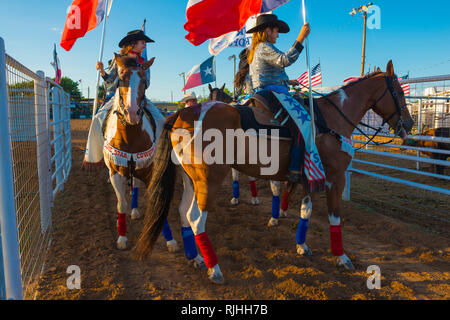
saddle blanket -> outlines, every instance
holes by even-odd
[[[311,119],[310,115],[300,103],[294,98],[288,94],[279,93],[272,91],[273,95],[276,97],[283,107],[288,113],[290,117],[296,124],[299,129],[304,141],[305,145],[304,168],[304,172],[307,179],[307,183],[310,192],[319,192],[325,190],[325,183],[326,179],[323,167],[316,145],[312,136],[311,123]]]

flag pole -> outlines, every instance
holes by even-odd
[[[103,57],[103,53],[105,36],[106,25],[107,19],[109,15],[109,6],[108,4],[109,0],[106,0],[105,11],[105,17],[103,22],[103,26],[101,40],[100,48],[99,57],[98,61],[102,61]],[[100,79],[100,70],[97,70],[97,80],[95,93],[95,97],[92,114],[92,118],[93,120],[98,104],[98,98]]]
[[[309,101],[311,117],[311,130],[312,134],[311,136],[312,142],[316,143],[315,142],[315,137],[316,135],[314,113],[314,109],[312,93],[311,72],[310,66],[309,51],[309,43],[308,39],[305,39],[306,57],[307,68],[308,72],[309,94]],[[306,11],[305,0],[302,0],[302,6],[303,22],[306,23]]]

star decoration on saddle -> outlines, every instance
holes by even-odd
[[[302,124],[306,123],[304,122],[309,122],[310,120],[309,114],[305,112],[301,112],[301,115],[298,117],[297,118],[302,121]]]

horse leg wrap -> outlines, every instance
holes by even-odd
[[[283,195],[283,197],[281,205],[281,210],[286,211],[288,210],[289,202],[288,200],[289,196],[289,192],[287,191],[285,191]]]
[[[126,224],[126,213],[118,213],[118,230],[119,236],[126,236],[127,229]]]
[[[191,227],[182,227],[181,230],[183,241],[185,253],[186,258],[189,260],[196,258],[198,254],[196,246],[195,237]]]
[[[167,220],[166,220],[162,230],[163,235],[166,240],[166,241],[170,241],[174,239],[173,238],[171,230]]]
[[[200,250],[205,260],[205,263],[208,268],[211,268],[218,264],[218,260],[211,243],[208,236],[207,236],[206,232],[203,232],[203,233],[195,235],[195,239]]]
[[[273,196],[272,201],[272,216],[273,218],[277,219],[279,218],[280,210],[280,197],[278,196]]]
[[[239,181],[233,181],[233,186],[232,184],[233,190],[233,197],[237,199],[238,199],[240,195],[239,188]]]
[[[139,189],[135,187],[133,187],[132,192],[131,209],[138,208],[138,193]]]
[[[342,236],[341,225],[335,225],[337,226],[330,225],[330,230],[331,250],[334,256],[342,256],[344,253],[342,240]]]
[[[308,228],[309,223],[309,219],[306,219],[300,218],[296,234],[296,243],[299,244],[304,244],[306,240],[306,236]]]
[[[257,194],[256,181],[250,181],[250,186],[252,197],[257,197]]]

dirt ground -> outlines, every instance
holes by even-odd
[[[116,221],[116,198],[107,178],[106,169],[90,175],[80,169],[90,120],[72,120],[73,164],[69,179],[63,191],[57,195],[53,212],[53,238],[46,260],[45,267],[37,287],[36,299],[283,299],[293,300],[302,299],[450,299],[450,245],[448,221],[443,221],[436,230],[422,227],[423,219],[413,217],[406,222],[389,215],[390,210],[374,210],[352,202],[343,203],[343,232],[344,250],[353,261],[356,271],[344,271],[337,269],[330,248],[325,195],[318,195],[313,203],[313,213],[306,242],[314,253],[311,257],[299,257],[295,250],[295,235],[299,214],[299,191],[290,206],[288,217],[280,219],[279,227],[267,228],[271,210],[271,195],[268,181],[257,181],[260,206],[250,205],[250,192],[246,177],[241,177],[241,204],[231,207],[231,175],[218,195],[216,209],[208,215],[207,230],[216,252],[226,281],[224,285],[216,285],[207,280],[206,271],[197,270],[187,264],[182,247],[178,209],[181,192],[180,181],[169,215],[169,221],[174,237],[181,246],[177,253],[168,253],[163,236],[159,239],[150,260],[143,262],[132,260],[129,251],[119,251],[114,247],[117,238]],[[66,283],[69,276],[66,271],[71,264],[81,268],[81,289],[68,290]],[[370,275],[366,271],[370,265],[378,265],[381,271],[381,289],[367,289],[367,280]],[[131,221],[127,219],[129,245],[134,245],[144,220]],[[140,204],[143,214],[147,205],[145,197],[141,195]]]

